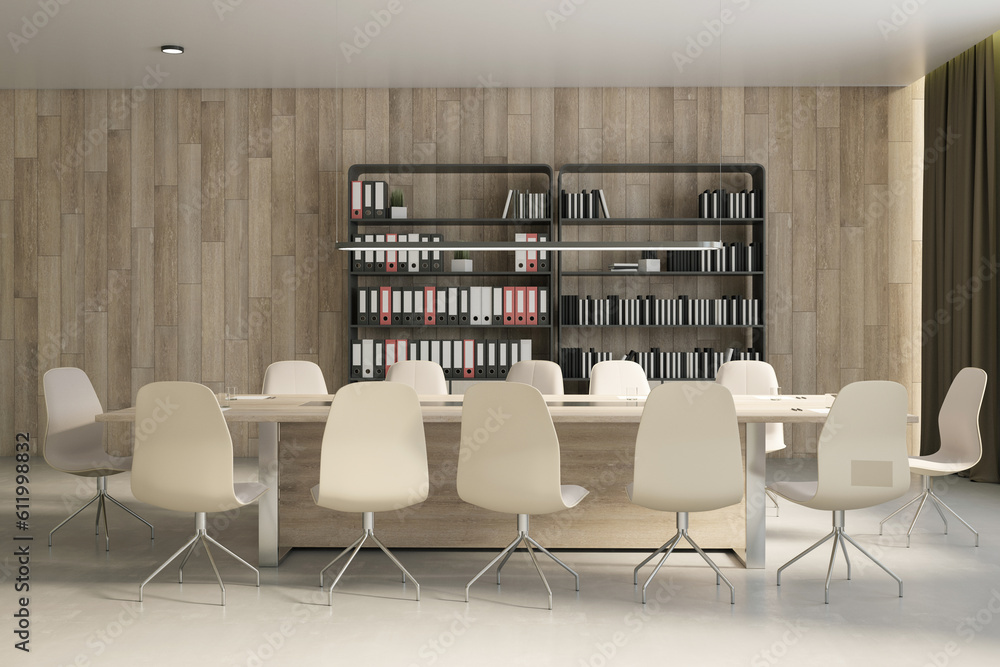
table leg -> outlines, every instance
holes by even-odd
[[[766,510],[765,481],[766,456],[765,447],[766,423],[746,423],[746,568],[751,569],[763,569],[765,565]]]
[[[267,486],[268,490],[258,499],[259,515],[259,543],[258,566],[263,567],[277,567],[279,563],[278,548],[278,424],[273,422],[261,422],[258,426],[258,444],[259,482]]]

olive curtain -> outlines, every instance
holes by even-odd
[[[1000,482],[998,415],[1000,411],[1000,367],[998,363],[998,319],[1000,312],[1000,235],[998,231],[998,140],[1000,136],[1000,89],[996,77],[1000,70],[1000,33],[997,33],[928,74],[925,81],[925,123],[923,219],[922,360],[921,453],[926,455],[940,448],[937,414],[953,378],[961,368],[975,365],[988,373],[987,389],[979,418],[984,451],[981,462],[968,473],[976,481]]]

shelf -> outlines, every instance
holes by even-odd
[[[392,219],[362,218],[349,221],[358,226],[385,226],[389,225],[432,226],[467,226],[500,225],[506,224],[512,226],[548,225],[552,222],[551,218],[537,218],[533,219],[521,218],[481,218],[477,219],[463,218],[412,218]]]
[[[678,328],[697,329],[706,328],[729,329],[762,329],[766,326],[761,324],[757,325],[661,325],[643,324],[621,325],[617,324],[609,325],[590,325],[568,324],[559,325],[564,328],[594,328],[598,329],[607,328],[618,328],[626,326],[630,328]]]
[[[591,277],[604,276],[621,276],[619,275],[646,277],[659,276],[690,276],[694,277],[713,276],[734,276],[738,277],[763,276],[765,272],[759,271],[736,272],[732,271],[723,272],[695,271],[665,271],[649,272],[627,271],[562,271],[563,276]]]
[[[705,251],[723,251],[716,241],[671,241],[649,242],[609,241],[598,242],[580,241],[559,241],[531,242],[443,241],[435,243],[403,242],[388,243],[364,242],[342,242],[335,245],[336,249],[343,251],[374,250],[420,250],[446,252],[457,250],[486,251],[544,250],[553,252],[564,251],[617,251],[642,250],[669,251],[673,250],[684,251],[700,250]]]
[[[451,277],[474,276],[501,276],[524,277],[528,278],[538,276],[547,277],[553,275],[551,271],[536,271],[532,272],[506,271],[497,271],[493,272],[483,271],[461,272],[432,272],[428,271],[414,272],[405,271],[403,272],[359,272],[351,270],[349,275],[360,277],[437,277],[446,276]]]
[[[743,226],[764,223],[763,218],[628,218],[565,218],[559,217],[559,221],[561,226],[614,225],[687,225],[716,227],[720,226]]]
[[[481,325],[449,323],[445,324],[423,325],[406,324],[394,323],[386,325],[378,324],[352,324],[349,326],[360,329],[367,329],[371,328],[388,330],[391,329],[407,329],[430,330],[451,328],[472,329],[508,329],[517,330],[540,329],[547,329],[551,326],[547,324],[533,325],[510,325],[504,324],[492,325]]]
[[[647,378],[648,381],[661,382],[716,382],[715,378],[655,378]],[[589,382],[591,378],[573,377],[564,377],[564,382]]]

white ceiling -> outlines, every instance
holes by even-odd
[[[995,0],[553,0],[6,0],[0,3],[0,21],[7,44],[0,46],[0,88],[112,88],[154,84],[149,72],[159,72],[157,85],[173,88],[314,87],[635,86],[762,85],[907,85],[1000,28],[1000,4]],[[183,56],[163,56],[157,48],[163,43],[180,43],[188,50]],[[726,21],[718,38],[718,22],[721,8]],[[375,37],[354,39],[367,28]]]

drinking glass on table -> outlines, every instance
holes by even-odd
[[[781,387],[771,387],[770,390],[771,400],[775,401],[780,400],[781,391]]]
[[[238,388],[235,386],[230,386],[226,388],[226,392],[228,401],[232,401],[237,399]]]

